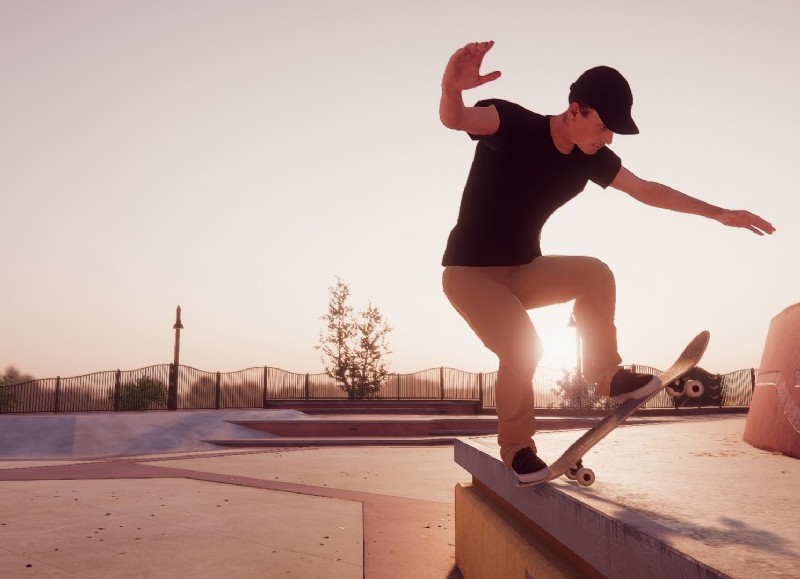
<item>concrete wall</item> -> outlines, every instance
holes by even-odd
[[[533,522],[512,509],[485,487],[479,489],[474,485],[464,485],[458,484],[455,492],[456,538],[455,556],[457,564],[464,577],[471,579],[491,579],[504,578],[527,579],[602,579],[603,575],[593,569],[572,552],[562,546]]]
[[[785,309],[772,319],[766,340],[744,433],[744,440],[753,446],[766,450],[779,452],[800,459],[800,304],[795,304]]]

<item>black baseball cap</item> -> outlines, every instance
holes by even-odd
[[[631,115],[633,96],[628,82],[616,69],[606,66],[598,66],[585,71],[570,87],[571,100],[575,100],[596,110],[604,124],[613,132],[619,134],[638,134],[639,130]]]

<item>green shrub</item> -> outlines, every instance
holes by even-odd
[[[11,378],[7,376],[0,377],[0,413],[7,412],[13,409],[18,405],[19,401],[17,397],[10,387],[12,382]]]
[[[115,405],[115,409],[119,411],[142,411],[152,409],[161,409],[166,408],[168,395],[166,384],[158,380],[145,376],[138,379],[134,382],[125,383],[120,386],[118,398]]]

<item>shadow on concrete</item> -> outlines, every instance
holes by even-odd
[[[612,500],[599,495],[593,488],[582,488],[582,492],[591,496],[594,501],[618,508],[621,512],[628,511],[661,525],[674,537],[689,537],[702,543],[716,548],[728,546],[735,547],[749,546],[756,550],[790,558],[799,558],[800,554],[789,547],[792,543],[779,534],[755,527],[743,521],[731,517],[723,516],[717,518],[721,526],[709,526],[667,515],[662,512]]]

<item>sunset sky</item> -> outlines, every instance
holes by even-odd
[[[775,224],[777,233],[764,238],[701,218],[647,208],[618,191],[591,186],[549,221],[542,236],[545,253],[594,255],[609,264],[617,276],[617,322],[622,361],[665,368],[695,333],[708,328],[713,337],[702,367],[717,373],[758,366],[770,318],[800,298],[797,176],[800,79],[800,3],[794,1],[682,0],[660,4],[630,0],[491,2],[463,1],[83,0],[4,0],[0,4],[0,214],[2,221],[0,304],[0,369],[10,365],[42,379],[171,362],[175,307],[183,309],[182,364],[213,372],[268,365],[296,372],[321,372],[317,343],[330,287],[338,275],[350,284],[357,310],[372,302],[390,319],[391,370],[409,372],[439,366],[491,372],[497,364],[441,293],[441,254],[454,221],[475,144],[465,136],[438,123],[439,82],[451,52],[470,41],[495,40],[484,70],[502,70],[502,78],[464,96],[468,102],[491,96],[512,100],[541,113],[563,112],[569,86],[582,71],[601,63],[616,67],[628,78],[635,95],[633,114],[642,134],[616,137],[612,147],[631,171],[723,207],[749,209]],[[531,312],[548,351],[542,365],[558,369],[575,363],[569,304]]]

